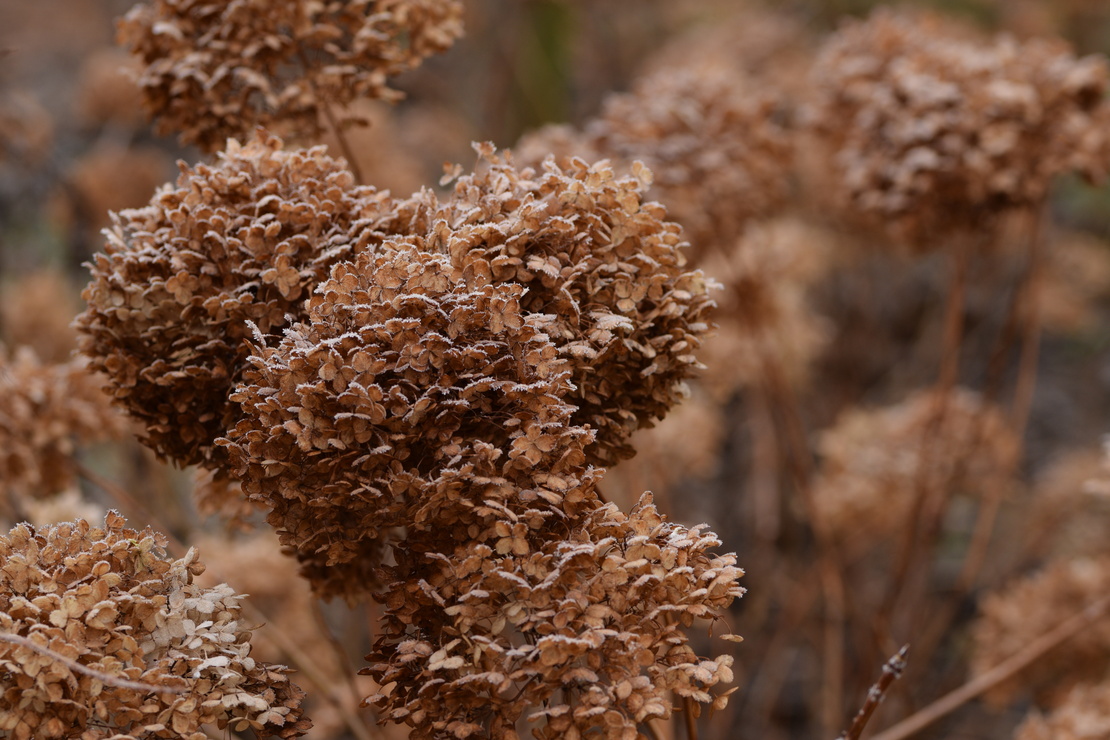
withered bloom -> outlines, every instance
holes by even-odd
[[[1000,410],[966,389],[954,389],[941,405],[935,391],[918,393],[896,405],[875,409],[858,409],[847,412],[820,436],[821,468],[814,485],[814,500],[818,515],[833,534],[851,547],[865,547],[901,532],[922,484],[931,492],[942,486],[974,495],[1009,483],[1021,445]]]
[[[407,541],[398,551],[398,565],[389,569],[393,583],[385,598],[388,607],[383,634],[366,670],[384,689],[368,699],[388,719],[408,725],[416,739],[481,737],[516,738],[517,720],[525,719],[541,739],[592,737],[631,740],[637,737],[637,724],[672,714],[673,695],[723,707],[729,694],[710,695],[712,688],[732,680],[731,657],[701,658],[691,649],[683,629],[700,619],[716,619],[743,590],[735,581],[743,574],[732,555],[713,556],[707,551],[721,543],[711,533],[666,522],[646,495],[627,517],[611,505],[597,507],[570,529],[536,543],[504,548],[498,543],[460,545],[447,553],[425,541]],[[509,514],[499,526],[507,538],[529,526]]]
[[[279,140],[263,135],[243,147],[233,141],[216,164],[183,168],[176,187],[164,186],[146,208],[123,211],[109,232],[104,254],[97,254],[91,266],[93,280],[83,293],[89,307],[77,319],[82,348],[95,370],[106,373],[114,400],[146,426],[146,443],[160,455],[179,463],[221,467],[222,459],[213,444],[238,418],[238,407],[228,399],[248,356],[249,321],[263,334],[277,334],[287,323],[287,315],[300,315],[303,299],[333,264],[355,252],[351,230],[357,221],[369,238],[388,198],[370,188],[355,188],[350,172],[319,149],[283,151]]]
[[[591,165],[574,158],[562,168],[549,159],[539,171],[515,168],[510,160],[495,156],[489,146],[480,149],[489,164],[484,170],[458,179],[455,190],[428,237],[428,248],[449,254],[455,270],[488,276],[494,283],[518,283],[527,289],[520,299],[523,312],[545,314],[544,329],[562,357],[570,362],[573,387],[566,400],[577,407],[571,423],[592,428],[598,437],[587,451],[591,462],[608,466],[635,454],[628,440],[634,431],[662,417],[681,397],[681,386],[700,366],[694,354],[708,328],[708,315],[713,304],[708,294],[709,282],[701,272],[686,270],[681,229],[659,204],[643,200],[652,174],[638,164],[632,167],[633,176],[618,177],[606,162]]]
[[[362,97],[395,98],[400,94],[388,87],[388,77],[417,66],[425,57],[447,50],[462,33],[461,0],[286,0],[280,3],[258,0],[203,3],[192,0],[148,0],[137,5],[119,22],[119,38],[143,64],[138,80],[148,111],[158,118],[160,132],[179,131],[183,142],[195,144],[209,152],[220,148],[227,137],[243,138],[261,124],[288,134],[313,135],[320,132],[322,106],[333,103],[344,107]]]
[[[192,581],[203,569],[192,549],[184,559],[170,560],[162,549],[164,538],[148,529],[141,532],[125,528],[123,517],[110,511],[102,528],[82,520],[37,529],[21,523],[0,540],[0,675],[4,676],[0,693],[0,730],[16,740],[59,738],[102,740],[123,735],[192,740],[205,740],[204,725],[258,732],[259,736],[289,738],[303,735],[309,724],[300,713],[301,691],[289,681],[285,667],[259,663],[250,657],[249,630],[239,622],[239,598],[226,585],[204,590]]]
[[[638,80],[630,93],[610,95],[600,116],[578,131],[566,126],[547,127],[524,137],[516,147],[523,162],[538,163],[552,152],[560,162],[575,156],[591,160],[607,158],[625,172],[641,161],[653,172],[649,195],[665,204],[671,217],[683,225],[696,256],[702,256],[712,244],[731,245],[752,219],[770,215],[786,201],[793,150],[786,128],[779,119],[779,102],[746,77],[743,71],[722,59],[711,59],[696,65],[663,68]]]
[[[9,357],[5,348],[0,344],[0,498],[16,500],[47,497],[61,493],[75,483],[74,455],[78,446],[124,434],[124,419],[110,405],[108,397],[98,388],[97,379],[90,375],[86,363],[80,359],[60,364],[42,364],[28,347],[22,347]]]
[[[567,422],[575,408],[562,399],[570,390],[568,364],[559,358],[551,341],[520,308],[525,289],[515,283],[492,284],[488,273],[471,272],[454,280],[449,258],[388,241],[379,255],[361,255],[355,262],[338,265],[308,303],[308,323],[291,328],[274,348],[260,348],[233,399],[243,406],[243,418],[229,434],[230,458],[245,491],[273,508],[269,520],[306,566],[304,571],[320,594],[353,596],[373,588],[383,539],[396,527],[466,528],[478,518],[472,509],[521,496],[520,481],[538,506],[562,504],[562,495],[585,470],[582,448],[593,435]]]
[[[1104,176],[1108,166],[1107,64],[1094,56],[1077,59],[1064,43],[1044,40],[1017,41],[1004,36],[991,41],[970,38],[929,19],[913,19],[878,10],[867,21],[849,24],[829,39],[814,65],[818,94],[814,112],[816,129],[829,148],[846,207],[869,218],[893,221],[906,236],[929,245],[947,229],[981,226],[984,218],[1012,208],[1029,207],[1043,202],[1052,179],[1070,171],[1092,178]]]

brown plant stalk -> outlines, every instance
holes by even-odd
[[[1105,596],[1078,613],[1065,620],[1052,630],[1031,642],[1023,649],[991,670],[987,671],[918,711],[909,717],[875,736],[872,740],[904,740],[908,738],[1019,672],[1052,650],[1068,641],[1110,612],[1110,596]]]

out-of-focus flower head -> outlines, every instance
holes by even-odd
[[[701,64],[660,69],[638,80],[630,93],[613,95],[606,100],[602,114],[579,131],[566,126],[547,127],[523,138],[516,149],[522,161],[537,164],[553,153],[561,163],[572,157],[611,160],[621,171],[628,171],[639,161],[654,174],[647,194],[663,203],[671,216],[685,227],[696,260],[713,244],[734,242],[752,219],[771,215],[787,197],[792,149],[785,127],[776,117],[778,102],[747,79],[741,70],[712,59]]]
[[[30,498],[46,498],[70,488],[74,482],[75,453],[79,445],[122,435],[125,430],[124,418],[113,409],[83,359],[61,364],[41,363],[30,348],[20,347],[12,355],[0,344],[0,495],[11,503]]]
[[[119,23],[119,39],[143,64],[138,80],[148,111],[158,119],[160,132],[179,131],[182,140],[211,152],[221,147],[226,137],[243,138],[261,124],[282,133],[312,136],[319,133],[325,105],[347,106],[359,97],[397,98],[400,94],[388,87],[388,77],[418,66],[425,57],[447,50],[462,33],[461,0],[287,0],[279,3],[257,0],[203,3],[192,0],[147,0],[136,5]]]
[[[988,217],[1042,203],[1053,178],[1072,171],[1093,179],[1104,176],[1110,163],[1109,107],[1104,100],[1109,76],[1106,62],[1096,57],[1076,58],[1063,42],[1049,40],[980,39],[930,18],[911,18],[880,9],[865,21],[848,24],[826,42],[814,65],[816,92],[813,113],[815,129],[828,148],[837,179],[835,189],[843,207],[870,220],[889,221],[905,238],[926,247],[936,247],[938,238],[952,231],[983,226]]]
[[[934,492],[940,487],[977,496],[994,487],[1009,485],[1020,444],[1000,410],[983,402],[977,395],[964,389],[953,389],[942,404],[936,391],[919,393],[894,406],[849,411],[820,436],[822,462],[813,493],[817,512],[831,533],[852,547],[866,547],[902,531],[916,495],[923,489]]]

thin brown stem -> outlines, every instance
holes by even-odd
[[[911,508],[895,559],[891,583],[875,621],[884,631],[892,627],[894,609],[905,589],[916,561],[924,554],[921,544],[931,528],[930,521],[944,513],[944,481],[939,481],[936,486],[943,490],[934,491],[930,483],[932,448],[944,421],[951,394],[958,378],[959,359],[963,334],[963,320],[972,245],[958,239],[953,245],[952,272],[945,309],[941,360],[930,421],[926,429],[919,454]]]
[[[333,112],[326,98],[317,87],[311,75],[306,74],[305,78],[319,107],[328,123],[331,130],[336,139],[351,172],[357,184],[361,185],[365,184],[358,162],[341,126]],[[302,50],[298,49],[297,53],[303,67],[307,70],[310,65]]]
[[[905,668],[909,647],[907,643],[902,648],[884,664],[880,678],[869,690],[864,704],[853,720],[851,726],[839,736],[838,740],[859,740],[868,722],[884,697],[886,692],[894,681],[900,678]]]
[[[186,692],[187,688],[178,686],[160,686],[126,679],[91,668],[53,650],[45,646],[40,645],[25,637],[13,633],[0,632],[0,642],[5,642],[27,648],[62,664],[75,671],[86,675],[98,680],[107,685],[147,693],[164,693],[181,694]]]
[[[698,735],[696,718],[694,714],[694,701],[689,697],[683,697],[684,710],[683,714],[685,725],[686,733],[688,740],[698,740]]]
[[[905,740],[1000,683],[1010,678],[1039,659],[1047,653],[1083,631],[1110,611],[1110,596],[1105,596],[1063,622],[1054,629],[1029,643],[1026,647],[994,668],[969,681],[962,686],[918,711],[906,719],[874,737],[873,740]]]

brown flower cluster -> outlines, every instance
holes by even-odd
[[[1046,715],[1036,712],[1030,715],[1014,733],[1015,740],[1102,740],[1110,735],[1110,682],[1104,681],[1098,684],[1079,686],[1071,690],[1061,704]]]
[[[778,102],[753,84],[746,84],[744,72],[717,58],[700,63],[662,69],[638,80],[631,93],[614,95],[606,101],[602,114],[579,131],[566,126],[547,127],[522,139],[516,150],[523,161],[537,163],[553,152],[560,161],[577,155],[589,160],[608,158],[623,170],[640,161],[654,174],[649,195],[664,203],[672,217],[682,224],[697,256],[715,242],[732,243],[751,219],[766,216],[781,206],[787,195],[792,148],[785,126],[776,119]]]
[[[826,275],[831,260],[832,238],[828,233],[795,217],[784,216],[772,220],[750,224],[740,238],[703,257],[702,268],[724,284],[716,314],[720,329],[706,341],[702,359],[709,369],[702,382],[719,398],[726,398],[739,387],[757,385],[765,380],[770,372],[779,373],[792,382],[800,382],[806,377],[813,360],[827,343],[832,326],[810,306],[810,288]]]
[[[122,516],[109,512],[102,527],[93,527],[83,520],[37,529],[21,524],[0,539],[0,727],[15,740],[58,738],[97,740],[125,736],[205,740],[205,724],[285,738],[303,735],[309,724],[300,714],[301,691],[289,681],[285,667],[259,663],[250,657],[249,633],[239,621],[239,598],[226,586],[203,590],[192,581],[203,569],[194,550],[178,561],[167,559],[160,534],[126,529]]]
[[[383,541],[392,530],[456,529],[466,541],[477,534],[469,528],[483,526],[484,507],[513,505],[520,497],[538,507],[556,507],[585,471],[583,447],[592,437],[588,430],[567,424],[575,408],[562,399],[570,390],[568,365],[548,338],[521,309],[523,287],[515,283],[492,284],[489,273],[470,271],[453,280],[449,258],[387,241],[382,253],[339,265],[308,303],[309,324],[294,326],[274,348],[260,350],[234,398],[243,407],[244,417],[229,434],[230,458],[246,492],[271,506],[270,522],[305,565],[304,573],[320,594],[352,596],[373,589]]]
[[[589,462],[608,466],[636,454],[627,440],[635,430],[663,416],[680,398],[681,384],[701,367],[694,355],[708,326],[710,284],[701,272],[684,270],[684,243],[679,225],[663,220],[667,214],[659,204],[643,201],[652,173],[633,163],[631,177],[618,177],[606,162],[590,165],[576,157],[562,168],[549,160],[540,171],[515,168],[509,160],[496,157],[489,146],[479,149],[488,162],[487,169],[458,179],[453,195],[436,216],[441,221],[424,237],[431,250],[449,254],[455,270],[482,275],[493,282],[524,285],[520,308],[530,314],[544,314],[543,328],[570,366],[573,389],[566,399],[577,408],[570,422],[596,431],[596,442],[587,449]]]
[[[1021,447],[1003,414],[970,391],[955,388],[947,397],[947,403],[940,403],[935,391],[916,394],[898,405],[872,410],[851,410],[821,435],[819,444],[822,461],[813,492],[816,510],[830,533],[855,547],[866,546],[901,531],[918,491],[947,490],[977,496],[996,487],[1008,485]]]
[[[283,151],[279,140],[263,135],[242,148],[233,141],[216,164],[184,168],[176,186],[160,189],[148,207],[119,213],[103,254],[97,254],[91,267],[93,279],[83,294],[89,306],[77,319],[82,349],[92,360],[92,368],[108,375],[114,400],[145,425],[147,443],[160,455],[182,464],[220,465],[219,451],[212,443],[235,423],[239,411],[228,399],[248,356],[249,321],[263,334],[278,334],[290,315],[300,316],[303,299],[334,263],[353,253],[356,221],[370,234],[383,197],[368,188],[356,188],[349,172],[320,149]]]
[[[1094,56],[1077,59],[1062,42],[1039,40],[1019,42],[1005,36],[992,40],[972,38],[928,18],[911,18],[880,10],[865,21],[847,25],[827,41],[815,64],[816,96],[813,113],[818,132],[830,151],[843,205],[871,219],[892,220],[907,237],[927,242],[943,230],[981,224],[984,215],[1042,204],[1051,181],[1058,175],[1073,171],[1094,179],[1104,175],[1110,161],[1110,141],[1106,135],[1110,108],[1103,102],[1108,82],[1107,64]]]
[[[499,526],[515,538],[511,549],[491,540],[482,544],[458,544],[453,551],[424,552],[410,541],[400,550],[386,601],[390,609],[367,671],[384,688],[369,699],[386,718],[411,726],[413,738],[518,737],[515,729],[521,717],[532,725],[534,737],[546,739],[586,737],[636,739],[638,723],[671,716],[673,695],[723,707],[728,693],[712,698],[709,689],[732,680],[731,656],[703,660],[692,651],[682,630],[696,619],[715,619],[744,590],[735,583],[741,574],[732,555],[710,556],[707,550],[720,544],[713,534],[665,522],[646,494],[627,517],[611,505],[594,508],[572,528],[533,547],[514,534],[528,525],[509,514]]]
[[[22,499],[48,497],[62,492],[74,483],[74,456],[77,446],[124,434],[124,419],[113,410],[94,377],[90,376],[85,362],[78,360],[62,364],[43,364],[28,347],[21,347],[11,356],[0,344],[0,498],[10,504],[18,504]]]
[[[69,360],[77,344],[77,334],[71,325],[74,317],[81,308],[75,285],[58,270],[44,269],[20,276],[18,282],[4,283],[0,298],[0,341],[10,347],[30,347],[41,361],[51,363],[63,363]]]
[[[137,5],[119,22],[119,38],[144,65],[138,80],[148,111],[158,118],[161,132],[179,131],[183,141],[211,151],[221,148],[226,137],[244,137],[260,125],[308,137],[320,133],[321,115],[330,116],[329,104],[345,106],[362,97],[396,98],[399,94],[387,86],[389,77],[419,65],[425,57],[447,50],[462,33],[462,8],[460,0],[289,0],[279,3],[256,0],[233,0],[221,3],[199,3],[192,0],[148,0]]]
[[[1040,572],[987,597],[980,606],[981,615],[973,630],[974,650],[971,661],[972,674],[981,674],[997,665],[1074,614],[1081,612],[1110,591],[1110,558],[1105,555],[1095,558],[1078,558],[1054,562]],[[1063,700],[1069,689],[1082,684],[1102,681],[1110,668],[1110,622],[1103,617],[1011,678],[991,689],[985,696],[987,700],[998,705],[1008,704],[1027,690],[1032,691],[1041,706],[1054,706]]]

